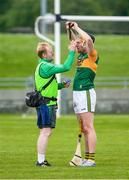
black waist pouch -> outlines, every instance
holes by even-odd
[[[40,91],[34,90],[35,91],[28,92],[26,93],[25,102],[27,106],[32,107],[37,107],[41,105],[42,104],[48,104],[51,100],[53,101],[57,101],[57,98],[51,97],[45,97],[41,95],[41,91],[45,89],[47,88],[45,87],[48,87],[55,77],[55,75],[53,75],[51,79],[42,87]]]
[[[42,96],[40,92],[38,91],[34,91],[26,93],[25,101],[27,106],[32,107],[37,107],[41,105],[42,104],[47,104],[52,100],[53,101],[57,101],[57,98],[52,97],[50,98],[51,97],[46,97]]]

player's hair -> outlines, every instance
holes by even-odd
[[[37,46],[37,53],[40,58],[42,58],[42,54],[45,53],[46,53],[46,47],[50,46],[48,43],[44,42],[39,42]]]
[[[89,33],[87,33],[91,38],[94,44],[95,41],[95,38],[93,34]]]

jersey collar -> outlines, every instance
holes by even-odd
[[[80,53],[78,57],[78,60],[83,60],[87,58],[88,58],[88,54],[86,53]]]
[[[45,58],[41,58],[40,60],[39,58],[39,63],[43,62],[47,62],[50,63],[51,61]]]

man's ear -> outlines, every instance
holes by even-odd
[[[40,58],[45,58],[46,57],[46,53],[45,55],[44,51],[40,51],[39,50],[38,55]]]
[[[43,56],[41,57],[46,58],[46,54],[43,50],[42,55]]]

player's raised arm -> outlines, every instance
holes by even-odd
[[[75,33],[72,28],[72,26],[75,24],[71,23],[73,22],[67,21],[65,25],[66,25],[66,27],[68,38],[71,42],[71,40],[76,40],[76,38],[77,38]]]
[[[94,42],[95,39],[94,36],[90,35],[86,32],[80,28],[76,22],[71,22],[72,26],[71,28],[78,33],[79,37],[84,40],[86,41],[86,45],[88,50],[88,54],[89,53],[93,50],[94,46],[93,42]]]

